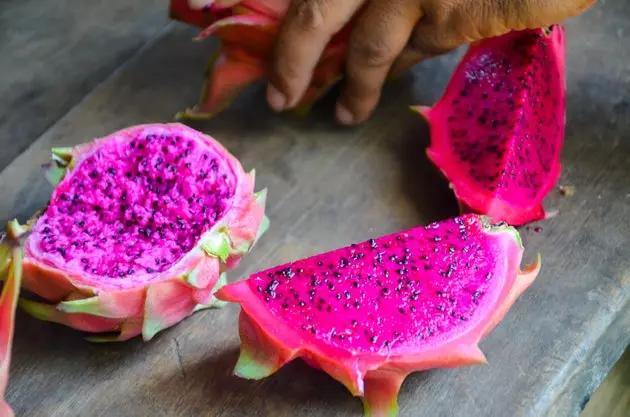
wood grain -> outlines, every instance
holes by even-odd
[[[622,34],[630,30],[630,3],[612,0],[568,24],[568,120],[561,183],[575,186],[576,194],[571,199],[554,192],[545,204],[560,214],[540,224],[542,232],[522,228],[528,259],[538,251],[543,254],[543,270],[534,285],[518,300],[503,322],[480,344],[490,363],[485,366],[419,373],[407,378],[400,395],[400,416],[498,417],[577,416],[589,396],[630,342],[630,163],[630,51]],[[220,139],[242,162],[246,169],[257,168],[258,188],[268,187],[271,228],[231,279],[281,262],[456,214],[456,204],[448,188],[424,156],[429,136],[425,122],[407,110],[407,104],[430,104],[439,97],[460,52],[420,65],[413,74],[389,85],[374,119],[355,129],[338,128],[332,120],[332,96],[318,105],[308,120],[274,115],[265,107],[261,90],[252,90],[217,119],[192,125]],[[157,336],[149,345],[137,340],[111,345],[93,345],[72,329],[38,322],[19,313],[8,398],[19,416],[39,417],[110,416],[360,416],[362,404],[331,378],[296,361],[264,381],[252,382],[230,376],[238,350],[235,305],[199,313]],[[44,204],[50,193],[38,167],[47,160],[50,146],[77,144],[131,124],[171,121],[174,114],[197,100],[203,65],[214,44],[189,42],[194,31],[175,24],[157,41],[41,135],[0,174],[0,222],[15,216],[23,220]]]
[[[77,0],[42,1],[38,0],[3,0],[0,5],[0,114],[0,137],[4,146],[0,155],[0,171],[4,168],[46,130],[131,56],[143,45],[167,25],[167,2],[163,0],[145,0],[137,1],[111,0],[104,2]]]

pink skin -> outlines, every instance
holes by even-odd
[[[15,324],[15,315],[20,288],[22,275],[21,261],[22,255],[22,249],[18,247],[9,248],[9,245],[4,242],[0,244],[0,277],[4,282],[0,296],[0,416],[7,417],[14,417],[14,412],[4,398],[9,378],[9,372],[12,347]],[[6,262],[12,258],[10,263]]]
[[[184,119],[210,118],[228,107],[241,91],[266,77],[269,70],[268,66],[272,56],[273,46],[282,19],[289,5],[290,1],[254,1],[232,2],[228,8],[213,3],[204,10],[196,10],[190,7],[188,0],[170,0],[171,17],[205,29],[196,39],[201,40],[209,36],[215,36],[221,40],[221,47],[209,62],[201,99],[199,105],[178,114],[177,118]],[[306,114],[313,103],[329,90],[341,77],[341,73],[345,60],[347,40],[351,23],[331,40],[314,71],[311,82],[296,110],[298,114]]]
[[[488,215],[494,220],[519,225],[548,217],[541,203],[556,184],[561,168],[559,160],[564,136],[565,112],[565,32],[563,26],[555,25],[550,36],[544,34],[543,29],[509,33],[501,37],[491,38],[473,44],[455,71],[442,98],[432,108],[421,106],[414,108],[429,121],[431,129],[431,145],[427,151],[429,157],[449,180],[462,209]],[[528,44],[536,36],[537,40]],[[524,84],[518,81],[522,77]]]
[[[21,232],[31,228],[32,234],[25,240],[24,287],[55,304],[49,305],[22,300],[21,307],[37,318],[59,323],[88,332],[121,332],[117,341],[141,334],[147,341],[161,330],[175,324],[195,311],[216,304],[212,294],[222,273],[238,264],[238,260],[247,253],[268,222],[264,217],[264,193],[254,194],[254,176],[244,172],[239,162],[215,140],[181,124],[137,126],[117,132],[105,138],[70,149],[56,149],[55,153],[66,161],[68,172],[53,193],[50,206]],[[126,204],[125,210],[118,210],[121,204]],[[117,185],[108,188],[107,181]]]
[[[398,390],[408,373],[439,367],[456,367],[486,362],[477,344],[504,316],[517,297],[533,282],[539,271],[539,262],[525,271],[519,270],[523,250],[516,231],[508,227],[485,227],[476,215],[466,215],[459,221],[449,220],[391,235],[283,265],[254,274],[247,280],[225,286],[216,293],[218,299],[240,303],[242,309],[240,318],[241,354],[234,373],[241,377],[258,379],[266,377],[291,360],[300,357],[313,367],[323,370],[344,384],[352,394],[363,398],[367,415],[396,415]]]

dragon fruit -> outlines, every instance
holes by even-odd
[[[323,370],[345,385],[352,394],[363,398],[365,416],[393,416],[397,414],[397,397],[400,386],[409,373],[439,367],[455,367],[485,363],[486,359],[478,347],[479,341],[497,325],[517,298],[535,280],[540,268],[540,258],[524,271],[519,270],[523,249],[518,231],[504,224],[491,224],[485,216],[466,214],[461,216],[378,238],[279,266],[254,274],[246,280],[224,286],[215,294],[218,299],[240,303],[239,327],[241,342],[241,352],[234,371],[240,377],[254,379],[267,377],[289,361],[299,357],[315,368]]]
[[[431,144],[427,151],[429,157],[449,180],[462,209],[490,216],[494,221],[503,221],[516,226],[548,217],[541,203],[558,180],[561,168],[559,160],[564,137],[565,116],[565,31],[561,24],[544,29],[515,31],[499,37],[489,38],[471,45],[452,77],[443,96],[434,107],[413,107],[429,121],[431,132]]]
[[[36,318],[66,325],[85,332],[99,333],[90,339],[97,341],[126,340],[141,334],[146,342],[160,331],[175,324],[196,311],[218,305],[213,292],[226,282],[226,271],[236,266],[269,225],[264,213],[266,190],[254,194],[254,171],[246,175],[238,160],[212,138],[180,124],[150,124],[131,127],[79,146],[53,149],[48,178],[56,186],[48,206],[23,226],[14,223],[12,233],[18,237],[24,234],[23,287],[45,299],[46,303],[22,299],[19,306]]]
[[[205,29],[197,39],[203,39],[212,35],[217,37],[221,42],[221,46],[209,62],[201,99],[199,105],[177,114],[176,118],[183,119],[209,118],[226,108],[243,89],[266,77],[274,43],[281,22],[290,4],[290,0],[245,0],[234,6],[227,8],[220,7],[210,1],[204,9],[198,10],[193,9],[188,5],[189,0],[170,0],[170,17]],[[303,114],[307,112],[313,103],[341,79],[351,22],[331,39],[313,73],[311,84],[296,108],[296,112]]]
[[[8,384],[10,363],[15,322],[15,315],[22,278],[22,263],[23,251],[18,242],[14,241],[13,236],[9,236],[9,242],[2,241],[5,239],[0,239],[0,277],[4,282],[0,296],[0,416],[5,417],[14,417],[13,411],[4,398],[6,388]],[[7,275],[5,279],[5,272]]]

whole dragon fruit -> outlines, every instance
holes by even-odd
[[[62,324],[91,333],[115,332],[115,335],[99,335],[91,339],[95,341],[125,340],[141,334],[148,341],[158,332],[178,322],[198,310],[215,305],[214,291],[225,283],[225,272],[236,266],[269,225],[264,213],[266,190],[254,194],[254,172],[246,175],[238,160],[214,139],[181,124],[149,124],[131,127],[77,147],[53,149],[53,161],[47,178],[56,186],[48,206],[22,227],[14,223],[11,232],[16,236],[24,235],[23,287],[48,301],[44,303],[22,299],[19,306],[37,318]]]
[[[564,137],[565,119],[565,30],[560,24],[549,28],[511,32],[503,36],[491,38],[472,44],[449,82],[445,93],[434,107],[414,107],[429,121],[431,132],[431,144],[427,151],[429,157],[447,177],[463,211],[473,211],[513,225],[520,225],[547,217],[542,202],[555,185],[561,169],[559,160]]]
[[[0,416],[5,417],[14,417],[14,412],[4,398],[8,381],[13,339],[15,324],[15,315],[22,278],[22,264],[23,250],[15,240],[13,236],[9,236],[8,242],[0,238],[0,280],[4,281],[0,298]]]
[[[479,341],[497,325],[517,298],[537,277],[541,259],[524,271],[519,271],[523,250],[518,231],[504,224],[491,226],[485,218],[472,214],[462,216],[370,240],[256,273],[246,280],[224,286],[215,294],[218,299],[240,303],[242,308],[239,319],[241,351],[234,373],[244,378],[257,379],[267,377],[288,362],[299,357],[315,368],[322,369],[345,385],[353,395],[362,397],[366,416],[395,416],[397,412],[397,394],[404,379],[412,372],[439,367],[455,367],[484,363],[486,359],[478,346]]]
[[[235,6],[223,9],[209,1],[207,7],[201,10],[192,9],[189,5],[189,0],[170,0],[170,17],[205,29],[197,39],[203,39],[212,35],[217,37],[221,42],[221,46],[209,62],[201,99],[197,106],[180,113],[175,117],[182,119],[208,118],[223,110],[246,87],[266,77],[274,43],[282,20],[290,4],[290,0],[244,0]],[[306,113],[313,103],[341,79],[351,22],[331,39],[314,71],[310,86],[295,110],[300,113]]]

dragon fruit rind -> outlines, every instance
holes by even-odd
[[[225,283],[226,271],[236,266],[269,225],[264,213],[266,190],[254,194],[254,172],[245,173],[238,160],[213,138],[180,124],[148,124],[131,127],[77,147],[53,149],[53,159],[47,177],[56,186],[48,206],[22,227],[14,223],[10,232],[17,236],[24,235],[23,287],[45,299],[47,304],[21,298],[19,306],[37,318],[62,324],[87,332],[104,333],[90,339],[96,341],[125,340],[141,334],[148,341],[158,332],[177,323],[194,312],[215,305],[214,291]]]
[[[18,242],[14,241],[13,236],[9,236],[9,242],[0,240],[0,280],[4,281],[2,285],[2,291],[0,295],[0,416],[5,417],[13,417],[14,413],[12,409],[6,401],[4,397],[8,383],[10,363],[15,325],[15,315],[22,278],[22,263],[23,251]]]
[[[565,119],[565,30],[560,24],[547,28],[511,32],[505,35],[484,40],[472,45],[456,69],[442,98],[432,107],[415,107],[429,121],[431,132],[431,144],[427,151],[429,157],[449,180],[462,209],[487,215],[496,221],[503,221],[516,226],[548,217],[541,203],[557,182],[561,168],[559,160],[564,137]]]
[[[228,8],[223,8],[211,3],[201,11],[190,8],[187,0],[170,0],[170,17],[204,29],[197,39],[215,36],[221,41],[221,46],[209,62],[200,102],[197,106],[180,113],[175,117],[182,119],[210,118],[227,107],[238,94],[247,87],[266,77],[272,53],[273,44],[284,16],[290,4],[290,0],[244,0],[235,6]],[[296,111],[303,114],[307,112],[312,104],[341,79],[351,22],[347,26],[334,36],[323,53],[319,62],[314,70],[311,83],[301,101],[296,107]]]
[[[504,224],[490,224],[486,218],[471,213],[462,216],[370,240],[256,273],[246,280],[224,286],[215,294],[218,299],[240,303],[239,327],[241,342],[241,351],[234,373],[244,378],[259,379],[268,376],[288,362],[299,357],[315,368],[323,370],[345,385],[353,395],[362,397],[366,416],[395,416],[398,410],[397,395],[403,381],[411,372],[440,367],[450,368],[485,363],[486,359],[478,346],[479,341],[497,325],[517,298],[535,280],[540,268],[540,259],[524,271],[519,270],[523,249],[518,231]]]

